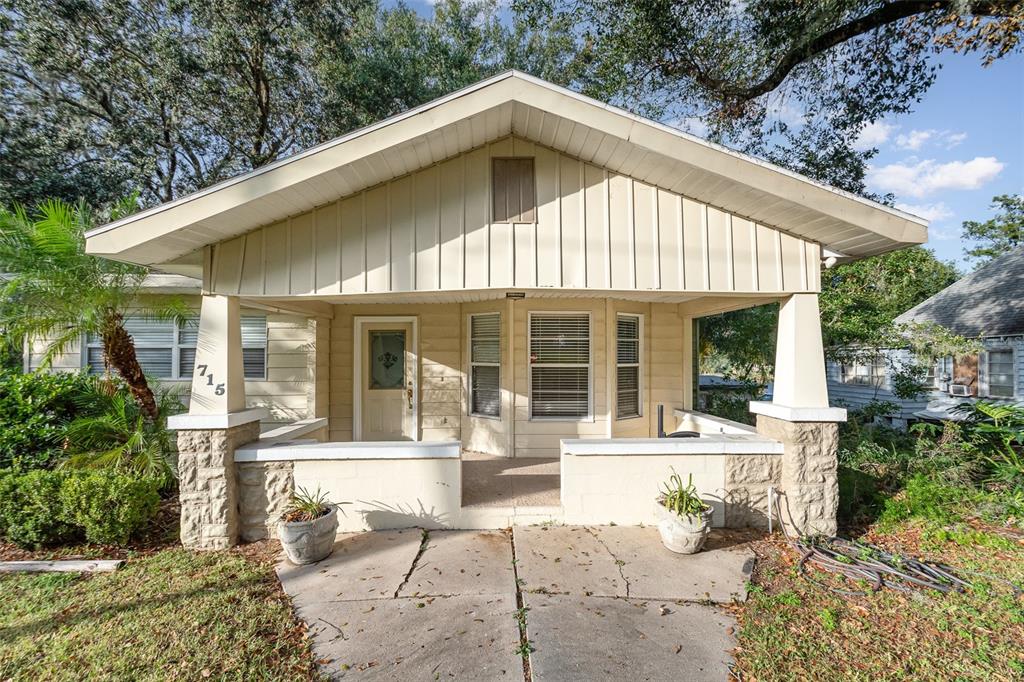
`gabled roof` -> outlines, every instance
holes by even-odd
[[[1024,335],[1024,247],[1019,247],[993,260],[896,318],[898,323],[933,323],[938,324],[957,334],[971,338],[982,337]]]
[[[927,241],[926,220],[816,182],[787,170],[518,72],[508,71],[411,110],[219,184],[90,231],[87,235],[87,252],[157,267],[189,256],[206,245],[216,243],[414,171],[512,134],[548,147],[761,223],[822,244],[826,249],[852,257],[872,255]]]

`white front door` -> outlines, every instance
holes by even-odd
[[[412,346],[412,323],[378,322],[369,322],[362,325],[361,392],[361,440],[372,441],[403,440],[415,440],[416,388],[415,376],[417,370],[415,350]]]

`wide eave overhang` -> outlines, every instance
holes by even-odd
[[[827,250],[848,258],[867,257],[927,241],[927,220],[814,181],[784,169],[517,72],[507,72],[397,116],[174,201],[163,204],[87,232],[88,253],[192,275],[201,274],[201,249],[436,163],[513,134],[564,153],[822,245]]]

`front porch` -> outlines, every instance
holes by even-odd
[[[692,411],[695,368],[694,320],[702,315],[764,302],[764,297],[708,297],[672,302],[595,298],[494,299],[469,303],[399,304],[328,304],[312,309],[306,346],[309,418],[258,433],[255,429],[264,412],[245,408],[244,383],[238,375],[237,326],[240,307],[281,303],[212,295],[204,296],[190,414],[172,418],[170,427],[180,429],[184,542],[217,546],[274,535],[275,523],[295,489],[320,490],[342,503],[341,531],[414,527],[488,529],[544,523],[641,525],[654,523],[653,499],[672,471],[691,479],[714,509],[714,526],[768,526],[771,491],[789,491],[787,517],[775,520],[800,530],[835,528],[835,423],[843,411],[826,407],[816,296],[803,293],[785,298],[780,317],[775,404],[753,403],[758,429]],[[695,431],[697,438],[658,438],[658,406],[667,410],[664,431]],[[485,317],[484,334],[475,324]]]

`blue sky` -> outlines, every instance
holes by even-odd
[[[983,69],[977,56],[943,55],[937,80],[913,113],[881,121],[864,132],[861,143],[881,150],[872,161],[867,181],[871,190],[881,193],[892,192],[901,208],[930,219],[929,245],[941,259],[955,261],[963,271],[972,267],[962,256],[968,245],[959,237],[963,220],[984,220],[994,215],[989,206],[994,195],[1024,193],[1024,55],[1013,55]]]
[[[937,59],[941,67],[934,84],[911,113],[877,122],[864,132],[861,141],[865,148],[878,147],[867,176],[869,189],[880,194],[893,193],[898,207],[931,220],[928,246],[942,259],[952,261],[965,272],[973,266],[963,255],[970,246],[960,238],[963,220],[985,220],[993,215],[990,205],[994,195],[1024,193],[1024,55],[1016,54],[983,68],[979,55],[942,54]],[[412,0],[410,6],[429,17],[433,3],[428,0]],[[701,123],[694,121],[668,121],[700,135]],[[799,112],[788,112],[788,116],[799,119]]]

